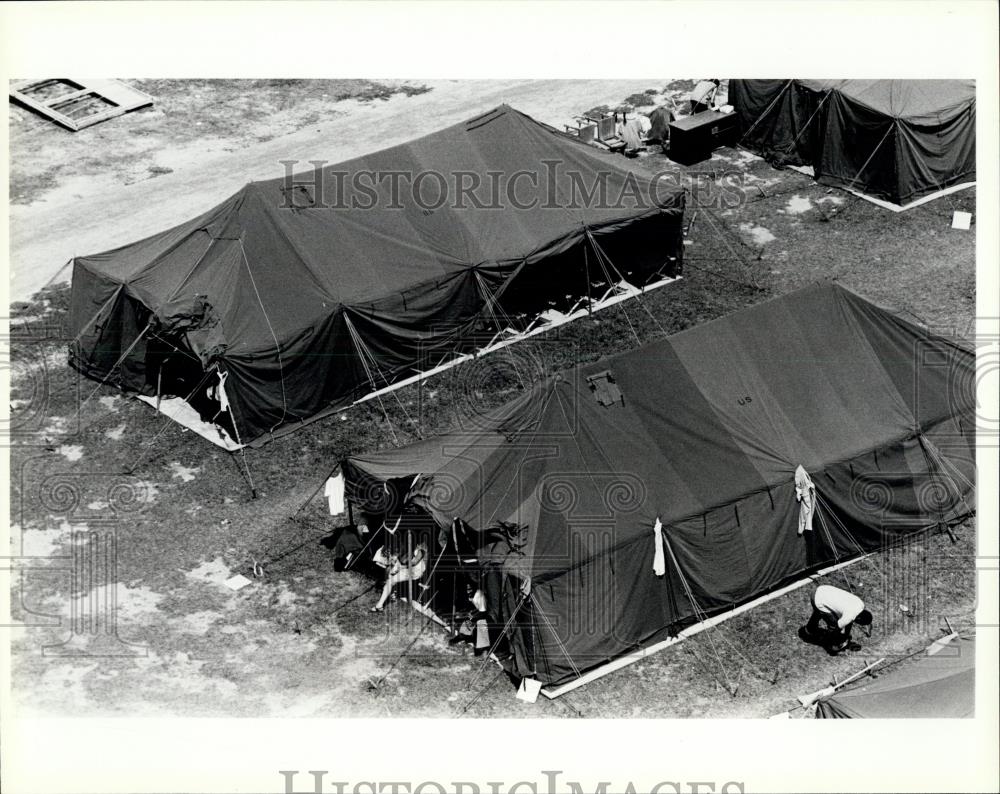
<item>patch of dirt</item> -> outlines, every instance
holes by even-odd
[[[62,128],[40,115],[22,108],[10,115],[9,126],[11,151],[10,202],[18,206],[44,200],[57,188],[72,196],[75,183],[92,190],[94,181],[126,185],[172,173],[175,169],[196,166],[198,162],[218,152],[236,152],[248,146],[287,135],[336,113],[334,104],[351,98],[361,102],[385,101],[395,95],[415,96],[432,89],[399,81],[339,80],[168,80],[142,79],[124,81],[154,96],[155,104],[75,133]]]

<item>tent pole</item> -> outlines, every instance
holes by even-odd
[[[408,566],[413,564],[413,555],[412,534],[407,531],[407,546],[408,560],[407,564]],[[408,596],[411,603],[413,602],[413,578],[409,578],[407,583],[408,589]]]
[[[251,499],[254,500],[257,498],[257,493],[255,485],[245,452],[245,447],[240,446],[240,450],[241,457],[247,476],[250,488],[251,495]]]

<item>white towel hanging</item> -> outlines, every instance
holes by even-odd
[[[666,571],[662,532],[662,524],[659,518],[657,518],[653,528],[654,532],[654,552],[653,567],[654,573],[658,576],[664,576]]]

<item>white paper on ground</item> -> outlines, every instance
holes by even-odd
[[[231,589],[237,591],[250,584],[252,584],[252,580],[240,574],[238,574],[225,581],[225,585]]]
[[[541,688],[541,682],[532,678],[523,678],[516,695],[517,699],[530,703],[535,703]]]
[[[951,228],[961,230],[969,230],[971,225],[972,215],[971,213],[962,211],[955,211],[953,214],[953,218]]]

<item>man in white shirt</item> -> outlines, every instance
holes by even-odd
[[[696,114],[711,109],[720,87],[720,80],[716,79],[699,81],[689,95],[690,114]]]
[[[846,649],[856,650],[861,647],[851,641],[851,629],[855,623],[863,627],[871,627],[873,616],[866,608],[862,599],[852,593],[830,585],[819,585],[812,598],[813,612],[805,628],[805,633],[811,637],[817,637],[821,621],[826,623],[830,631],[830,641],[827,649],[832,655]]]

